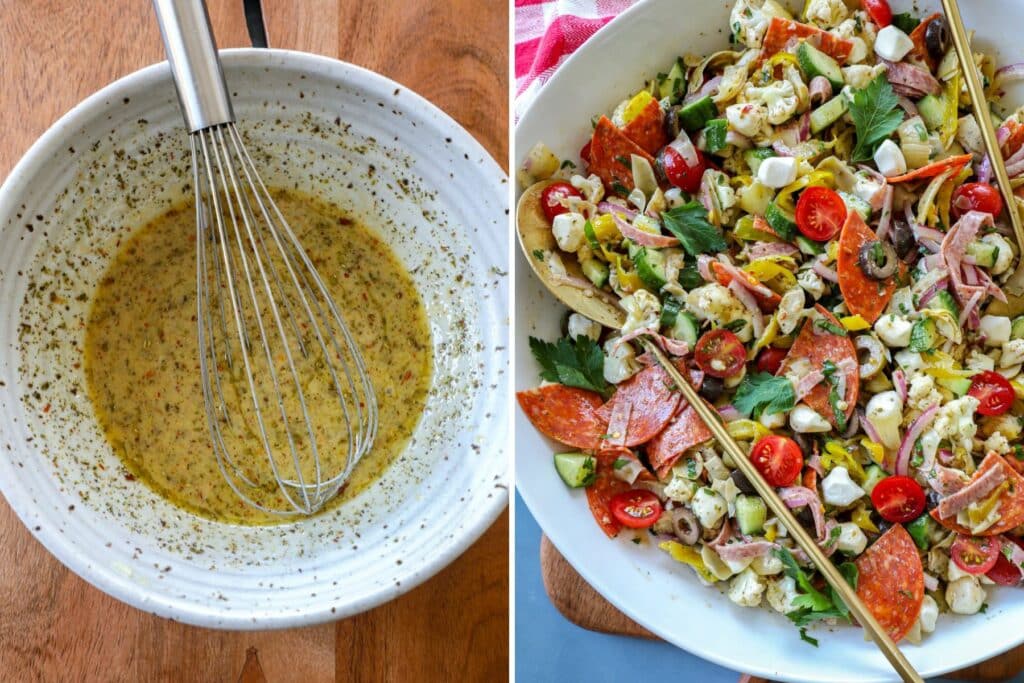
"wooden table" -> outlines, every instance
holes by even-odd
[[[508,512],[468,551],[441,574],[396,601],[359,616],[319,627],[262,633],[221,632],[185,626],[140,612],[108,597],[69,572],[33,540],[4,501],[0,503],[0,676],[4,681],[313,681],[495,681],[508,679]],[[467,0],[344,1],[326,0],[264,0],[270,45],[339,57],[389,76],[432,100],[474,134],[501,164],[508,158],[507,7],[502,3]],[[105,0],[83,3],[54,0],[3,0],[0,16],[0,117],[0,178],[5,176],[38,136],[67,109],[112,80],[165,57],[155,21],[147,0]],[[240,0],[209,0],[212,21],[220,47],[249,45]]]

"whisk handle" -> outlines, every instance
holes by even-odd
[[[204,0],[153,0],[154,7],[185,120],[191,132],[235,121],[234,115]]]

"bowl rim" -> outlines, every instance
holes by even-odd
[[[817,680],[799,676],[792,678],[773,666],[774,661],[761,659],[753,663],[736,661],[702,647],[699,630],[691,630],[691,635],[682,636],[679,631],[669,631],[650,619],[640,605],[626,599],[594,562],[587,559],[587,551],[561,526],[545,526],[540,520],[549,516],[536,514],[545,508],[544,502],[528,487],[520,487],[520,470],[515,471],[516,489],[545,535],[588,584],[624,614],[668,643],[720,666],[734,671],[741,665],[745,673],[769,678],[811,682]],[[513,167],[517,165],[537,140],[520,140],[525,123],[532,123],[545,92],[574,86],[573,71],[590,62],[590,53],[600,49],[613,51],[618,32],[624,24],[637,23],[657,0],[639,0],[599,29],[560,64],[515,122]],[[1001,655],[1024,641],[1023,634],[1015,640],[1007,640],[983,652],[962,650],[964,654],[954,667],[929,668],[919,665],[919,672],[926,676],[939,676],[960,668],[965,668]],[[537,279],[529,268],[516,267],[513,291],[519,290],[520,278]],[[863,671],[858,681],[889,680],[885,669],[881,679],[876,672]],[[513,418],[518,426],[514,429],[517,452],[519,447],[520,416],[518,410]],[[511,332],[517,346],[521,333],[518,315]],[[709,596],[712,600],[726,600],[725,594]],[[514,191],[516,201],[522,192],[517,182]],[[530,425],[533,432],[547,442],[555,443],[541,435]],[[553,305],[565,306],[552,297]],[[782,0],[788,6],[797,0]],[[732,0],[726,0],[727,5],[733,5]]]
[[[0,486],[0,493],[29,533],[65,567],[97,589],[118,600],[144,612],[167,618],[171,612],[174,620],[201,627],[252,631],[308,626],[340,620],[378,606],[408,592],[435,576],[475,543],[507,507],[511,460],[506,450],[504,467],[498,467],[504,485],[474,510],[474,518],[451,531],[441,551],[414,568],[411,563],[399,584],[380,585],[364,598],[341,605],[326,603],[299,613],[281,610],[272,614],[261,610],[258,620],[249,612],[178,600],[150,589],[107,567],[92,562],[69,542],[56,525],[43,525],[37,531],[30,522],[36,505],[15,486]],[[342,77],[389,91],[400,88],[404,97],[401,107],[418,112],[423,118],[435,118],[452,135],[452,144],[466,150],[473,159],[482,159],[483,173],[498,180],[508,175],[475,136],[439,107],[409,87],[377,72],[331,57],[289,49],[244,47],[218,50],[224,68],[261,66],[266,68],[285,67],[329,72],[332,78]],[[171,78],[167,60],[150,64],[118,78],[77,103],[48,127],[20,157],[0,186],[0,217],[11,215],[18,203],[24,179],[62,148],[68,132],[78,127],[80,121],[91,119],[122,97],[122,93]],[[511,435],[511,410],[494,414],[498,421],[504,420]],[[13,464],[0,459],[0,471]],[[503,192],[510,195],[507,180]]]

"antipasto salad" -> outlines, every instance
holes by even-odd
[[[743,607],[766,603],[804,629],[818,620],[848,620],[847,608],[824,583],[743,475],[716,449],[708,430],[637,341],[655,340],[719,413],[761,473],[804,522],[893,638],[916,641],[934,629],[939,612],[984,612],[989,586],[1023,583],[1024,462],[1019,415],[1024,407],[1024,320],[988,312],[1018,259],[943,16],[893,15],[885,0],[810,0],[796,18],[774,0],[738,0],[730,15],[731,48],[711,55],[681,57],[609,113],[590,120],[594,132],[577,159],[559,160],[541,143],[532,150],[518,177],[541,208],[557,247],[531,253],[569,284],[614,300],[625,316],[621,329],[608,329],[578,314],[569,315],[564,339],[529,341],[544,383],[517,395],[522,409],[539,431],[567,447],[554,457],[554,470],[569,487],[583,487],[595,520],[610,538],[627,530],[645,530],[662,550]],[[1024,128],[1018,114],[998,116],[1000,86],[1022,67],[996,68],[989,56],[976,54],[1011,179],[1024,183]]]

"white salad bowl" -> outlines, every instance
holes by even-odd
[[[334,203],[382,235],[411,273],[427,309],[433,344],[434,374],[425,412],[404,452],[378,481],[338,508],[309,519],[279,526],[247,527],[216,523],[180,510],[128,476],[101,434],[85,389],[81,358],[88,301],[121,239],[191,193],[187,137],[166,62],[146,68],[112,84],[74,108],[41,137],[11,173],[0,194],[0,489],[26,526],[65,565],[102,590],[141,609],[191,624],[234,629],[282,628],[330,620],[368,609],[407,591],[436,573],[477,539],[507,504],[508,377],[507,176],[484,149],[448,116],[410,90],[377,74],[328,58],[280,50],[241,49],[222,53],[239,123],[268,185],[294,187]]]
[[[583,491],[568,489],[556,474],[550,456],[558,446],[538,433],[519,409],[515,416],[517,486],[527,505],[555,546],[593,587],[625,613],[656,634],[690,652],[730,668],[775,680],[846,683],[899,680],[882,655],[858,627],[812,628],[821,645],[817,649],[800,640],[796,629],[785,617],[769,609],[740,608],[715,589],[702,586],[690,568],[676,562],[651,544],[635,545],[628,533],[611,542],[592,519]],[[545,142],[559,157],[578,161],[578,151],[589,138],[591,116],[610,112],[619,102],[683,53],[708,54],[728,47],[730,0],[646,0],[626,11],[591,38],[557,70],[517,125],[515,145],[519,163],[536,142]],[[916,669],[927,677],[948,672],[994,656],[1024,641],[1024,590],[990,587],[987,612],[968,617],[940,616],[935,633],[926,636],[921,645],[903,644],[902,648]],[[518,391],[538,385],[538,369],[525,342],[530,335],[550,340],[560,337],[565,308],[546,292],[519,251],[516,256],[515,384]],[[975,47],[995,55],[1002,65],[1024,60],[1024,45],[1013,27],[1024,26],[1024,2],[973,1],[960,3],[967,27],[976,31]],[[938,9],[939,2],[892,2],[894,12],[912,10],[922,16]],[[1024,92],[1011,88],[1006,101],[1017,106]]]

